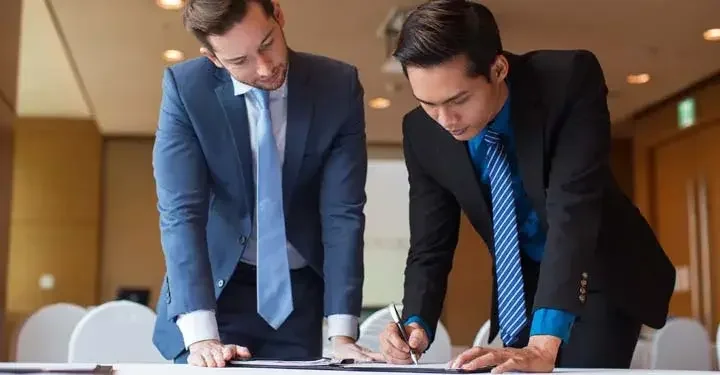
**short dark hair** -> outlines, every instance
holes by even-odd
[[[183,22],[185,26],[198,40],[202,45],[211,50],[213,49],[208,40],[209,35],[222,35],[236,24],[242,21],[246,14],[248,4],[252,2],[259,3],[268,16],[274,15],[274,7],[271,0],[189,0],[185,6],[183,12]]]
[[[467,0],[431,0],[411,11],[402,27],[393,56],[400,62],[407,75],[407,66],[432,67],[445,62],[458,55],[465,54],[469,60],[468,74],[473,77],[482,75],[489,79],[491,65],[503,51],[499,30],[492,12],[486,6]]]

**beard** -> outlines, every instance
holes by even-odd
[[[284,83],[287,77],[288,67],[287,63],[284,63],[277,66],[274,70],[271,76],[264,80],[258,79],[251,83],[247,83],[249,85],[263,90],[270,91],[276,90],[281,87]]]

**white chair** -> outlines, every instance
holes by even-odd
[[[15,361],[20,362],[51,363],[63,363],[68,359],[69,341],[73,330],[87,312],[85,308],[77,305],[65,303],[59,303],[42,307],[27,318],[18,332]]]
[[[715,366],[716,368],[720,367],[720,323],[716,332],[715,348],[716,358]]]
[[[712,370],[712,345],[707,332],[701,324],[693,319],[683,318],[675,318],[668,321],[664,327],[656,332],[652,340],[651,369],[662,370],[684,370],[689,371],[693,370],[706,371]]]
[[[502,348],[503,346],[502,342],[498,334],[492,342],[489,342],[490,331],[491,327],[491,321],[487,319],[478,331],[475,337],[473,344],[474,348],[476,346],[496,348]]]
[[[388,307],[386,307],[371,314],[360,326],[360,332],[358,344],[374,351],[380,351],[379,337],[380,333],[384,330],[388,323],[392,321],[392,316]],[[420,363],[446,363],[452,359],[452,347],[449,334],[443,324],[438,322],[434,341],[430,348],[421,356]],[[402,311],[402,305],[396,305],[400,314]]]
[[[155,313],[149,307],[130,301],[112,301],[96,307],[87,313],[77,325],[70,339],[70,346],[67,361],[73,363],[95,363],[102,364],[131,363],[169,363],[162,356],[152,343],[152,336],[155,320]]]

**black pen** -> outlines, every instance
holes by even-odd
[[[400,316],[396,308],[395,304],[390,304],[389,309],[393,319],[399,330],[401,336],[404,341],[409,345],[409,339],[403,326],[401,322]],[[418,362],[417,356],[411,346],[410,351],[411,358],[416,366]]]

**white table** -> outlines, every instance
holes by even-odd
[[[114,366],[114,375],[194,375],[217,374],[268,375],[282,374],[285,375],[361,375],[356,371],[340,371],[269,369],[231,368],[202,368],[185,365],[159,364],[118,364]],[[594,370],[556,369],[556,373],[580,373],[584,375],[618,374],[641,375],[659,374],[662,375],[689,375],[687,371],[638,370]],[[717,375],[717,372],[692,372],[693,375],[713,374]],[[33,367],[44,366],[35,364],[14,364],[12,365]],[[390,375],[398,375],[398,373],[383,373],[375,372],[367,374],[381,375],[385,374]],[[4,366],[8,365],[6,362],[1,365]]]

